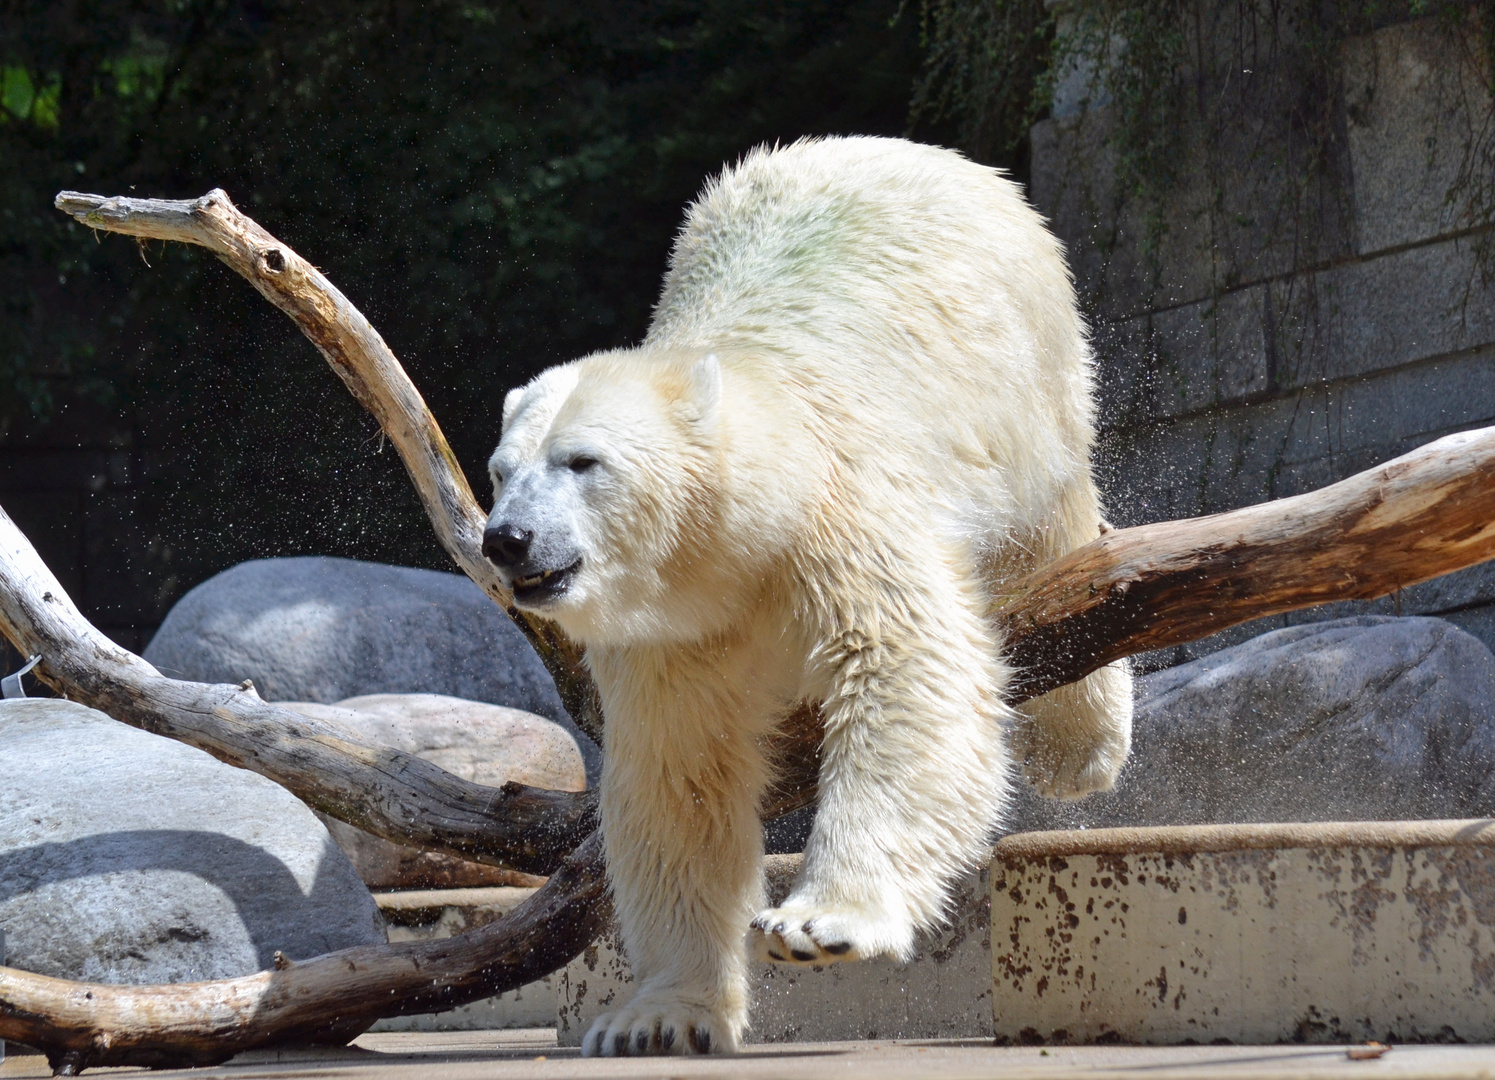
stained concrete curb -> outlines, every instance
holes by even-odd
[[[1495,1040],[1495,820],[1171,827],[1028,833],[999,842],[991,866],[995,1031],[998,1043],[1203,1043],[1486,1042]]]

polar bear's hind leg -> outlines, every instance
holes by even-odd
[[[1111,788],[1130,752],[1133,703],[1129,661],[1121,660],[1092,673],[1083,680],[1058,688],[1019,707],[1019,719],[1012,734],[1013,756],[1021,765],[1024,776],[1042,795],[1070,800]]]

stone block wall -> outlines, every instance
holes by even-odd
[[[1282,78],[1254,97],[1244,90],[1228,125],[1185,130],[1175,189],[1150,212],[1117,188],[1114,105],[1082,99],[1079,79],[1059,87],[1053,117],[1032,129],[1032,198],[1066,243],[1091,317],[1100,375],[1102,476],[1111,517],[1119,526],[1209,513],[1316,489],[1455,431],[1495,424],[1495,233],[1472,205],[1469,171],[1490,124],[1489,78],[1477,30],[1430,18],[1390,26],[1338,44],[1339,88],[1319,170],[1293,166],[1306,149],[1284,120]],[[1147,667],[1173,663],[1276,626],[1363,611],[1441,614],[1495,646],[1495,567],[1486,565],[1378,601],[1332,606],[1265,620],[1147,660]]]

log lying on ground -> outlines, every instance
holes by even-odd
[[[56,196],[55,205],[88,227],[132,236],[204,246],[255,286],[258,291],[297,323],[359,402],[370,412],[401,456],[443,546],[459,567],[504,608],[528,637],[552,675],[567,711],[595,741],[601,742],[601,710],[595,687],[582,663],[582,651],[552,623],[518,609],[494,567],[480,553],[486,519],[441,429],[391,350],[358,309],[313,266],[240,211],[221,189],[194,200],[115,198],[65,191]]]
[[[512,989],[544,976],[571,959],[570,942],[591,940],[611,916],[604,879],[600,838],[595,835],[564,861],[542,889],[504,919],[458,937],[424,942],[349,949],[301,962],[277,963],[277,969],[219,982],[140,987],[75,983],[0,967],[0,1038],[16,1039],[44,1049],[56,1074],[76,1075],[85,1068],[112,1065],[180,1067],[217,1064],[245,1050],[276,1043],[303,1042],[344,1043],[366,1029],[375,1017],[436,1011]]]
[[[61,693],[132,725],[195,746],[232,765],[260,773],[283,786],[312,807],[381,837],[531,873],[547,874],[596,827],[596,793],[551,791],[511,782],[498,789],[465,781],[418,757],[367,742],[360,733],[262,701],[251,689],[170,680],[145,661],[114,644],[85,619],[6,513],[0,507],[0,630],[24,656],[41,655],[45,660],[34,673]]]

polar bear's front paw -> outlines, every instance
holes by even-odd
[[[757,959],[816,965],[873,958],[882,955],[906,956],[912,947],[912,928],[882,912],[865,910],[849,905],[819,905],[790,897],[783,906],[762,911],[750,924],[750,951]]]
[[[583,1056],[683,1055],[734,1052],[738,1044],[738,1031],[727,1018],[701,1006],[663,998],[637,998],[625,1008],[598,1016],[583,1041]]]

